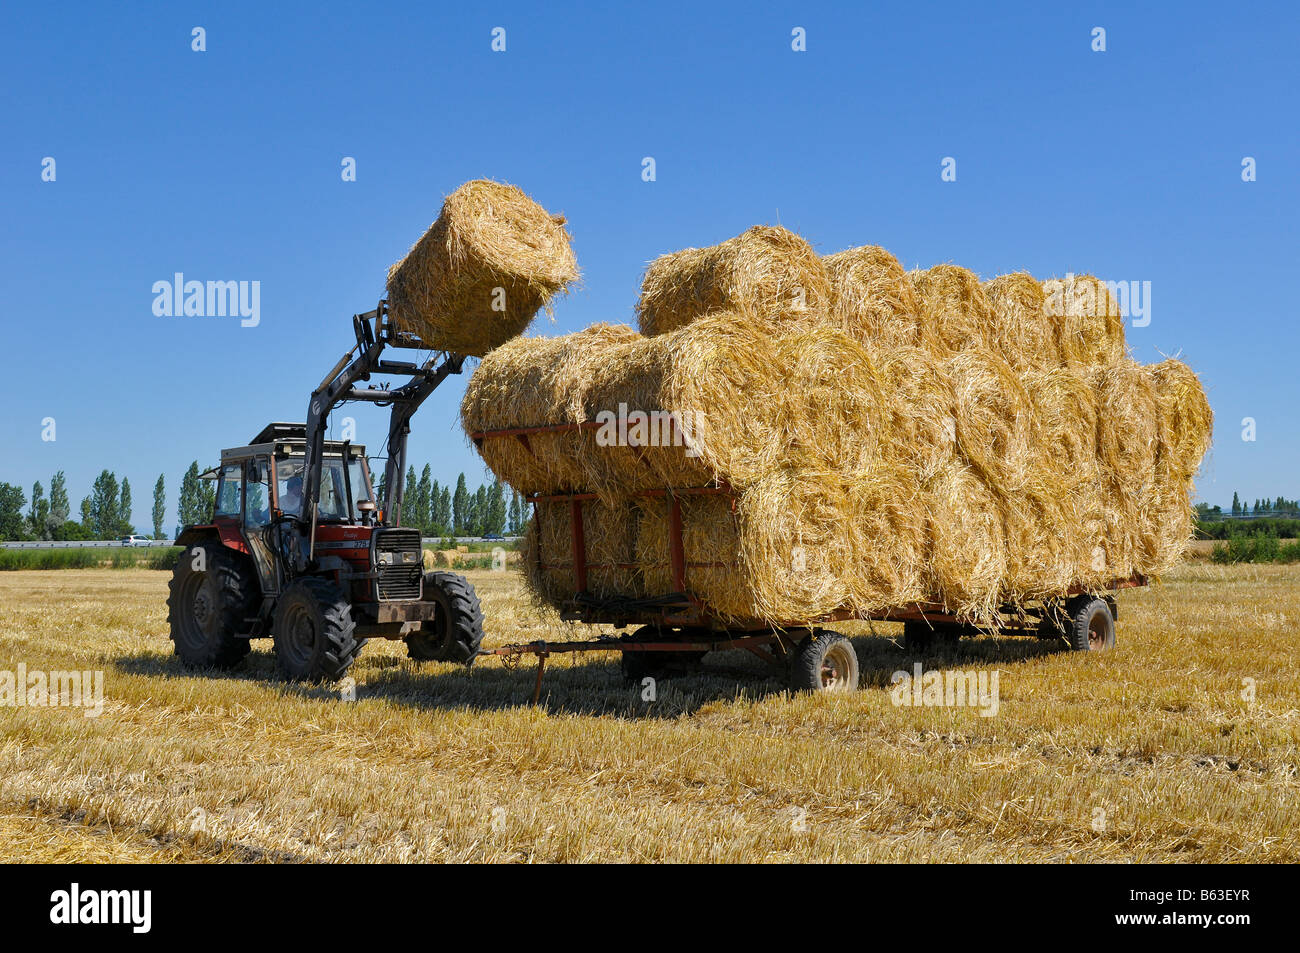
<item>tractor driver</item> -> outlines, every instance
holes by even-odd
[[[299,516],[301,512],[302,504],[302,475],[294,475],[287,480],[284,491],[280,494],[280,509],[287,515]]]

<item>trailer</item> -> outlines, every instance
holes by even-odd
[[[757,619],[724,619],[689,588],[689,570],[728,565],[692,560],[684,545],[681,499],[699,494],[727,496],[735,513],[736,494],[725,482],[716,481],[707,485],[642,490],[630,495],[668,500],[667,532],[674,591],[648,597],[603,599],[587,589],[588,570],[611,567],[589,561],[582,508],[599,497],[585,492],[527,495],[536,524],[539,503],[568,503],[569,509],[571,556],[576,590],[559,608],[562,620],[636,629],[632,634],[579,641],[517,643],[479,651],[515,663],[524,655],[536,656],[538,663],[533,699],[539,699],[547,659],[552,655],[596,651],[619,651],[624,676],[632,681],[681,673],[695,666],[708,652],[745,649],[785,676],[792,691],[850,692],[858,688],[858,658],[848,638],[826,626],[845,621],[898,622],[904,626],[904,649],[922,653],[938,642],[950,642],[982,630],[961,620],[939,603],[915,603],[868,614],[845,608],[818,617],[774,622]],[[1113,592],[1148,585],[1146,576],[1134,575],[1097,588],[1074,587],[1058,599],[999,608],[996,631],[1062,641],[1073,651],[1100,651],[1113,647],[1118,609]],[[592,429],[599,424],[587,422],[473,432],[470,437],[477,444],[486,439],[516,439],[528,450],[530,435]],[[545,570],[539,546],[536,569]],[[618,568],[636,569],[635,564],[618,564]]]

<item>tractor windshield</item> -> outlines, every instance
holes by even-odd
[[[360,458],[353,458],[345,464],[342,456],[327,456],[322,460],[318,518],[323,521],[353,522],[360,521],[355,505],[359,501],[372,499],[366,471]],[[279,507],[285,514],[297,516],[302,514],[302,502],[304,459],[300,456],[278,457],[276,466],[279,502]]]

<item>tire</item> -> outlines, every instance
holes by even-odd
[[[175,655],[189,667],[226,669],[233,668],[247,656],[251,648],[250,640],[239,636],[246,619],[254,613],[257,596],[257,586],[251,565],[218,542],[206,541],[187,547],[179,556],[169,584],[168,617]],[[202,570],[194,568],[197,561],[203,566]]]
[[[623,651],[621,655],[620,667],[623,678],[629,682],[638,684],[646,677],[661,679],[687,675],[697,671],[707,652],[699,651],[686,652],[668,651]],[[627,637],[627,641],[693,641],[691,630],[667,631],[647,624]]]
[[[364,640],[357,640],[350,605],[341,589],[327,578],[303,577],[290,584],[281,596],[275,612],[274,639],[277,671],[289,680],[314,682],[337,680],[345,675],[364,645]]]
[[[1107,601],[1102,598],[1085,594],[1074,598],[1066,604],[1067,620],[1066,638],[1072,651],[1100,651],[1113,648],[1116,644],[1114,615]]]
[[[904,621],[903,644],[904,650],[910,654],[926,654],[937,646],[952,646],[959,642],[962,632],[961,627],[952,623],[936,622],[932,623],[918,620]]]
[[[859,678],[859,661],[851,642],[843,635],[824,629],[805,639],[800,646],[790,668],[790,688],[797,693],[805,691],[846,693],[856,691]]]
[[[480,603],[473,586],[465,577],[451,572],[434,571],[424,574],[424,601],[435,602],[438,608],[435,619],[421,623],[420,629],[405,638],[409,657],[418,661],[448,661],[472,665],[478,654],[483,637],[483,616]]]

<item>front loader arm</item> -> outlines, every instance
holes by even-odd
[[[340,404],[352,401],[367,401],[380,406],[391,405],[388,458],[385,470],[386,502],[386,522],[400,523],[407,441],[410,419],[429,395],[451,374],[460,373],[464,360],[464,355],[439,352],[422,365],[384,360],[383,353],[388,346],[408,347],[419,346],[397,336],[386,321],[387,304],[382,300],[374,311],[354,316],[353,321],[357,342],[340,360],[311,395],[305,426],[306,445],[303,490],[304,503],[299,519],[305,526],[308,543],[307,560],[313,559],[325,435],[330,413]],[[409,377],[407,382],[396,388],[370,386],[360,389],[357,384],[377,374]]]

